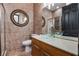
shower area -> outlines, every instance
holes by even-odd
[[[5,17],[5,12],[6,14],[4,6],[1,2],[0,4],[0,55],[2,56],[6,54],[6,38],[5,34],[6,36],[5,27],[5,19],[4,21]]]

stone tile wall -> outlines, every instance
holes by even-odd
[[[6,34],[5,32],[6,36],[6,44],[7,50],[20,50],[22,45],[22,42],[25,40],[29,39],[29,34],[30,36],[33,32],[33,4],[31,3],[10,3],[12,4],[8,3],[5,3],[4,5],[6,12],[5,16],[6,14],[5,21],[5,30]],[[16,9],[20,9],[26,12],[29,16],[29,22],[26,26],[22,27],[19,27],[13,24],[10,18],[10,16],[11,12],[15,10]]]
[[[42,32],[42,23],[41,25],[42,21],[42,4],[40,3],[35,3],[33,7],[34,9],[34,16],[33,29],[33,33],[37,34],[41,34]]]

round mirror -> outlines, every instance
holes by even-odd
[[[27,25],[29,21],[29,17],[28,17],[27,13],[26,13],[22,10],[16,9],[18,10],[15,10],[12,12],[10,18],[11,16],[11,21],[16,25],[21,27]]]
[[[42,15],[42,27],[46,26],[45,25],[45,19]]]

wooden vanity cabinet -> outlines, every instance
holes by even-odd
[[[40,56],[41,55],[40,48],[38,46],[34,45],[32,47],[32,52],[33,54],[31,55],[37,56],[35,55]]]
[[[33,38],[32,41],[32,56],[73,56],[75,54],[70,53],[55,47],[50,45],[46,43]]]
[[[33,45],[32,48],[32,55],[35,56],[48,56],[48,54],[42,50],[36,45]]]

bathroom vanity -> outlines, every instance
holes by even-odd
[[[79,43],[70,41],[68,45],[68,43],[67,40],[60,39],[54,38],[53,39],[47,38],[44,39],[44,36],[36,35],[32,35],[32,55],[35,56],[73,56],[78,54],[77,45]],[[67,44],[66,45],[66,43],[67,43]],[[73,44],[73,45],[72,46],[72,44]]]

